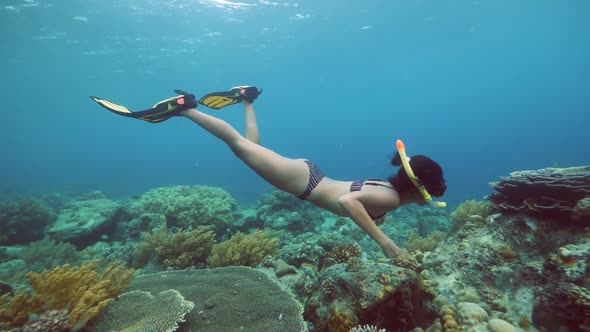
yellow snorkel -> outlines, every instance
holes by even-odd
[[[426,189],[420,182],[418,178],[414,174],[409,162],[411,160],[406,156],[405,146],[403,142],[398,139],[396,145],[398,152],[400,156],[403,167],[410,180],[421,194],[426,202],[431,206],[437,208],[442,208],[446,207],[446,202],[434,201],[431,196]]]

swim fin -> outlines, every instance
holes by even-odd
[[[244,100],[251,103],[262,93],[262,90],[252,86],[239,86],[231,88],[229,91],[216,92],[210,93],[202,97],[198,102],[203,105],[210,108],[214,109],[218,109],[238,103]]]
[[[91,96],[90,98],[103,107],[112,112],[123,116],[135,118],[154,123],[162,122],[173,116],[177,116],[182,111],[188,109],[197,107],[197,102],[194,95],[188,93],[181,90],[176,90],[174,91],[181,96],[172,97],[161,101],[157,103],[150,109],[134,112],[123,106],[102,98]]]

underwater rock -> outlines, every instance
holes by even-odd
[[[278,258],[275,262],[274,267],[274,271],[277,277],[281,277],[288,274],[297,274],[297,270],[294,266],[290,265],[283,260]]]
[[[584,210],[584,200],[581,204],[582,208],[579,207],[575,210],[580,201],[590,196],[590,165],[581,167],[559,168],[548,168],[536,170],[527,170],[510,173],[510,177],[503,177],[498,181],[490,184],[497,192],[492,194],[487,197],[495,206],[498,211],[508,214],[521,213],[544,217],[554,217],[571,221],[583,226],[590,226],[590,218],[579,217],[587,214],[579,212]]]
[[[186,315],[186,322],[180,324],[178,331],[184,332],[193,331],[205,332],[234,331],[254,332],[269,331],[302,332],[307,330],[302,314],[303,310],[301,305],[290,292],[286,290],[276,281],[272,279],[264,272],[257,269],[233,266],[221,268],[197,270],[170,271],[139,276],[130,283],[127,291],[140,290],[154,294],[171,289],[178,291],[188,301],[194,302],[195,308]]]
[[[489,316],[487,312],[477,304],[469,302],[461,302],[457,304],[457,322],[463,327],[469,329],[475,328],[479,325],[483,325],[489,320]]]
[[[432,323],[436,315],[429,307],[432,295],[423,291],[419,285],[417,274],[413,271],[388,264],[366,262],[359,271],[351,272],[347,271],[347,264],[337,264],[329,267],[322,271],[305,308],[305,318],[314,324],[314,331],[347,331],[360,324],[373,324],[392,331],[408,331],[418,326],[425,327]]]
[[[44,237],[44,230],[47,225],[52,223],[56,218],[55,212],[41,201],[33,198],[26,198],[16,202],[0,202],[0,244],[6,245],[25,244],[33,241],[40,240]]]
[[[113,231],[120,205],[116,202],[105,198],[98,198],[100,199],[80,200],[72,202],[60,213],[56,222],[51,225],[48,231],[50,238],[57,241],[68,242],[80,247],[87,246],[95,242],[99,241],[104,233]]]
[[[488,323],[487,328],[489,332],[514,332],[516,331],[515,327],[511,324],[501,319],[493,318],[488,321]]]
[[[115,331],[177,331],[178,324],[185,321],[185,315],[194,308],[194,303],[186,300],[178,291],[171,289],[166,291],[161,292],[155,296],[148,292],[136,290],[121,294],[116,301],[112,301],[98,319],[94,330],[98,332]]]

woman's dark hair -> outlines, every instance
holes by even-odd
[[[410,158],[410,165],[415,175],[432,196],[439,197],[443,195],[446,189],[446,183],[444,178],[442,169],[438,164],[428,157],[421,155],[417,155]],[[408,176],[404,168],[400,167],[396,175],[391,176],[388,180],[399,193],[403,193],[415,190],[415,187]],[[394,166],[402,166],[400,154],[396,152],[395,156],[392,158],[391,163]]]

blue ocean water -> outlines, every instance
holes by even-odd
[[[261,193],[271,188],[231,154],[228,148],[186,119],[172,119],[159,125],[120,117],[97,106],[88,97],[93,94],[139,110],[173,95],[173,89],[180,88],[198,95],[246,84],[265,89],[256,104],[263,145],[287,156],[310,158],[329,176],[341,180],[387,176],[395,170],[388,164],[398,138],[403,138],[410,154],[425,154],[442,164],[449,185],[445,199],[452,204],[470,198],[480,198],[491,191],[487,183],[516,170],[590,164],[590,46],[588,39],[590,2],[582,0],[374,1],[295,0],[286,2],[261,0],[141,1],[70,1],[0,0],[0,87],[1,197],[55,192],[100,190],[113,197],[131,196],[159,186],[203,184],[224,187],[242,204],[253,203]],[[219,111],[207,110],[242,129],[244,121],[240,105]]]

